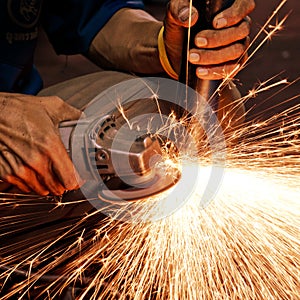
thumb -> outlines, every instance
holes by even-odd
[[[165,21],[171,25],[176,25],[186,27],[188,27],[191,22],[191,26],[192,26],[197,22],[198,18],[198,13],[196,8],[192,6],[188,0],[171,0],[168,7],[168,10]],[[190,17],[192,19],[189,21]]]
[[[165,31],[164,29],[164,39],[167,55],[175,72],[179,74],[181,62],[182,51],[185,35],[185,31],[184,27],[188,27],[189,24],[193,25],[197,22],[198,18],[198,11],[192,6],[190,6],[190,2],[187,0],[170,0],[164,22]]]
[[[58,97],[54,96],[50,97],[45,97],[44,101],[43,102],[44,106],[51,118],[59,123],[59,122],[71,120],[77,120],[81,117],[82,113],[81,111],[74,107],[68,104]]]

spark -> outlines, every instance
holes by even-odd
[[[247,93],[249,94],[241,98],[242,99],[244,100],[256,97],[257,95],[261,93],[272,89],[273,88],[283,85],[289,84],[288,80],[287,79],[283,79],[269,84],[270,81],[276,77],[275,75],[274,77],[270,78],[267,80],[258,84],[256,88],[254,88]]]
[[[175,212],[154,222],[126,222],[102,216],[101,210],[88,209],[89,202],[83,198],[70,200],[44,198],[32,195],[0,193],[0,235],[2,244],[0,248],[1,265],[0,284],[0,296],[3,300],[15,298],[24,299],[29,295],[37,299],[56,299],[69,292],[74,299],[188,299],[295,299],[299,298],[300,258],[300,217],[300,103],[265,120],[256,119],[245,123],[232,132],[224,129],[225,139],[231,146],[227,148],[224,177],[214,201],[204,209],[201,205],[209,177],[212,171],[212,151],[204,133],[200,133],[201,148],[197,155],[181,142],[177,160],[169,159],[164,161],[167,170],[187,168],[186,174],[192,174],[196,168],[199,176],[193,179],[195,186],[186,202],[180,192],[174,196],[174,203],[182,203]],[[168,136],[180,137],[181,130],[190,120],[186,118],[178,120],[175,112],[171,112],[157,133],[166,132]],[[271,89],[290,83],[285,79],[274,82],[275,77],[259,84],[245,96],[237,101],[236,105]],[[137,201],[135,210],[131,207],[134,217],[138,220],[149,216],[149,210],[142,210]],[[155,202],[161,195],[145,200],[151,204],[151,214],[161,214],[164,206],[156,207]],[[268,25],[271,31],[264,41],[283,27],[281,21],[273,27]],[[118,109],[129,126],[133,126],[125,115],[120,99]],[[271,17],[275,16],[286,1],[282,1]],[[120,216],[129,208],[125,204],[118,212]],[[77,214],[76,210],[84,206],[83,213]],[[178,184],[192,179],[188,177],[182,179]],[[172,151],[166,144],[164,152]],[[233,139],[240,143],[229,143]],[[287,103],[292,98],[281,101]]]
[[[41,297],[46,294],[54,298],[64,293],[68,286],[85,285],[77,299],[141,299],[209,299],[223,298],[258,299],[285,299],[297,297],[299,282],[299,242],[300,148],[300,114],[289,115],[294,107],[282,112],[283,122],[278,126],[279,115],[264,121],[248,124],[237,132],[241,142],[228,150],[226,164],[226,172],[221,186],[216,198],[206,209],[199,209],[199,203],[210,172],[209,153],[205,147],[200,155],[201,160],[189,156],[189,149],[181,149],[181,160],[190,168],[200,168],[200,174],[193,193],[187,203],[170,216],[156,222],[126,223],[106,219],[102,221],[101,212],[95,211],[65,229],[63,235],[33,244],[36,240],[27,241],[29,250],[24,249],[15,256],[11,255],[2,259],[3,271],[1,277],[7,281],[16,274],[24,278],[2,297],[8,299],[20,291],[24,298],[29,291]],[[1,251],[11,253],[12,247],[20,250],[20,245],[14,244]],[[6,194],[6,203],[13,204],[16,199]],[[31,197],[27,196],[23,201],[24,205]],[[182,201],[180,194],[174,201]],[[89,229],[88,223],[92,223],[92,233]],[[137,210],[140,215],[148,212]],[[67,240],[59,246],[65,237]],[[7,265],[15,266],[8,269]],[[34,293],[31,289],[36,286]],[[55,249],[50,248],[57,245]]]
[[[243,54],[237,63],[238,68],[236,68],[227,74],[220,85],[219,90],[228,84],[228,83],[234,76],[237,72],[245,68],[247,64],[253,57],[265,44],[269,40],[281,30],[285,27],[283,26],[289,15],[284,16],[279,22],[277,19],[275,25],[271,25],[272,20],[277,16],[282,7],[286,4],[287,0],[282,0],[279,4],[268,19],[267,19],[265,23],[259,31],[251,41],[249,45],[245,51],[245,53],[251,53],[247,57],[247,59],[244,59],[245,56]],[[266,35],[262,40],[258,42],[258,45],[254,45],[262,35],[264,32]],[[216,96],[214,94],[212,97]],[[269,30],[268,32],[267,27]]]
[[[117,107],[118,111],[119,111],[123,118],[126,122],[128,126],[132,131],[134,124],[132,124],[126,115],[126,114],[123,107],[121,103],[121,99],[119,98],[118,97],[118,102]]]

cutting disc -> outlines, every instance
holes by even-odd
[[[176,184],[180,178],[180,171],[176,169],[172,170],[172,172],[168,171],[166,174],[163,169],[155,168],[155,173],[148,182],[144,182],[135,186],[130,186],[123,183],[117,178],[112,178],[110,181],[106,182],[106,187],[99,189],[98,197],[102,200],[108,202],[113,202],[123,200],[128,201],[132,201],[143,200],[159,194],[167,190],[168,190]]]

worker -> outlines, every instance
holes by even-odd
[[[0,23],[1,27],[0,46],[0,179],[16,186],[24,192],[33,192],[43,195],[51,194],[60,196],[66,190],[76,189],[82,184],[59,137],[58,128],[59,123],[65,120],[77,120],[81,115],[81,111],[63,100],[58,88],[40,92],[43,83],[33,64],[39,26],[43,27],[57,53],[69,55],[81,53],[96,64],[105,69],[148,75],[165,75],[176,79],[179,74],[184,34],[184,27],[188,27],[190,14],[192,26],[197,21],[198,13],[194,7],[190,8],[188,0],[171,0],[168,4],[164,22],[160,22],[146,12],[141,0],[107,0],[101,1],[83,0],[79,1],[69,0],[62,1],[52,0],[0,0]],[[235,0],[232,6],[215,16],[213,22],[214,30],[199,31],[195,39],[195,47],[189,51],[189,61],[198,66],[195,76],[205,79],[222,79],[223,75],[235,69],[240,58],[245,55],[245,51],[249,43],[250,20],[248,16],[254,8],[255,4],[253,0]],[[59,87],[73,87],[73,95],[76,91],[76,81],[72,81]],[[165,50],[158,49],[158,40],[163,43]],[[100,74],[100,79],[106,81],[107,77]],[[111,76],[118,76],[118,72],[110,72]]]

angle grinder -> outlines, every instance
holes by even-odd
[[[120,199],[128,201],[142,199],[163,192],[176,184],[180,177],[180,172],[178,168],[173,168],[164,163],[171,158],[174,162],[177,158],[178,149],[170,134],[167,136],[156,132],[163,125],[160,120],[155,129],[149,131],[149,124],[145,114],[151,118],[159,114],[158,107],[164,107],[163,101],[159,100],[161,105],[157,105],[157,100],[146,98],[122,104],[122,111],[117,107],[105,115],[89,118],[84,118],[78,121],[68,121],[60,124],[60,132],[61,138],[74,164],[80,175],[84,180],[98,182],[98,194],[102,200],[111,201]],[[128,122],[133,119],[135,123],[134,129]]]

